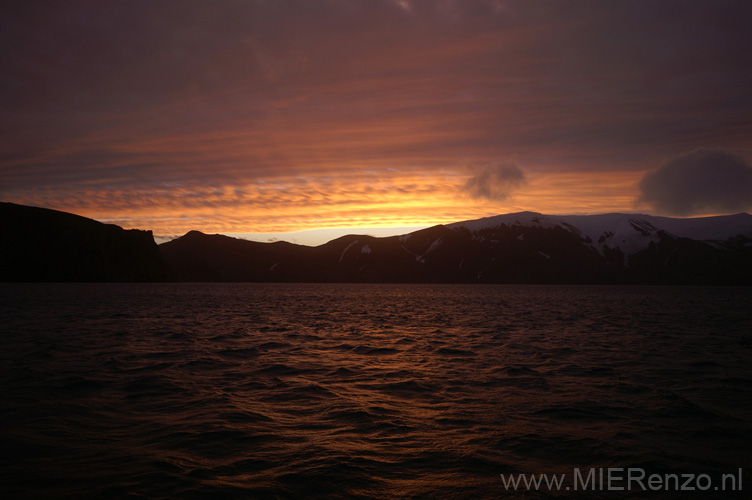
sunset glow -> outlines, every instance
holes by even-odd
[[[228,234],[280,233],[329,228],[372,228],[425,226],[523,210],[554,214],[624,212],[667,213],[668,204],[643,195],[640,182],[645,175],[688,152],[711,147],[749,163],[752,101],[749,97],[750,40],[742,21],[750,9],[715,9],[710,5],[674,10],[668,6],[593,2],[432,2],[387,0],[379,2],[183,2],[152,5],[46,4],[45,8],[14,6],[2,22],[10,42],[2,51],[4,131],[0,144],[0,197],[5,201],[64,210],[130,228],[152,229],[159,238],[178,236],[192,229]],[[752,207],[751,194],[730,207],[703,203],[690,216]]]

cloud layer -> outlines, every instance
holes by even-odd
[[[641,194],[638,202],[649,204],[662,213],[682,216],[706,214],[734,213],[752,209],[752,166],[742,156],[720,149],[702,148],[681,155],[671,160],[656,170],[645,175],[639,184]]]
[[[600,0],[381,0],[344,2],[340,0],[180,0],[103,2],[42,0],[9,3],[0,19],[3,43],[0,49],[0,199],[76,211],[88,202],[84,215],[136,220],[146,213],[177,231],[178,216],[201,222],[218,214],[205,212],[213,206],[237,230],[254,231],[259,205],[266,211],[263,220],[294,221],[307,227],[340,221],[391,219],[401,209],[410,223],[428,224],[458,219],[520,209],[557,212],[629,210],[636,195],[636,178],[648,167],[705,143],[749,153],[752,109],[749,86],[752,63],[752,3],[740,1],[694,2],[604,2]],[[491,166],[467,174],[467,165],[491,165],[508,157],[525,166],[526,184],[515,167]],[[298,178],[313,179],[324,195],[308,195],[296,184]],[[468,196],[450,198],[464,188]]]
[[[468,179],[462,189],[472,197],[503,201],[507,199],[514,189],[526,183],[526,179],[523,171],[513,164],[497,164],[493,165],[487,165],[477,169],[475,174]]]

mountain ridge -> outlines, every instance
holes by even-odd
[[[635,214],[615,214],[554,216],[532,212],[520,212],[443,225],[439,225],[406,234],[381,238],[365,235],[346,235],[315,247],[289,243],[284,248],[276,244],[285,242],[264,243],[193,232],[191,238],[181,237],[160,245],[160,251],[180,279],[190,281],[279,281],[492,283],[752,284],[752,215],[744,213],[726,216],[684,219]],[[712,236],[706,240],[687,236]]]
[[[0,281],[163,281],[266,282],[525,283],[612,284],[752,285],[752,215],[746,213],[693,219],[661,217],[641,214],[549,215],[533,212],[519,212],[436,226],[390,237],[350,234],[313,247],[282,241],[263,243],[192,230],[178,238],[157,246],[150,231],[125,229],[69,213],[0,202],[0,259],[3,263]]]

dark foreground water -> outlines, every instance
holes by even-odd
[[[750,288],[508,286],[175,284],[122,285],[0,285],[0,482],[3,498],[622,498],[746,498],[752,488],[752,294]],[[540,491],[506,490],[503,479],[519,474],[567,474],[559,492],[541,485]],[[677,491],[674,483],[652,493],[618,478],[629,468],[647,475],[679,475],[679,485],[707,490]],[[723,474],[738,476],[741,467],[743,492],[719,491]],[[615,491],[596,481],[604,468],[625,468],[612,472]],[[573,491],[576,468],[596,491]],[[688,485],[681,473],[696,476]]]

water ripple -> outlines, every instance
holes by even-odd
[[[5,320],[0,338],[0,443],[4,494],[11,498],[516,498],[502,486],[499,474],[571,472],[574,467],[638,467],[661,472],[732,473],[752,465],[752,362],[750,288],[726,288],[508,286],[172,284],[154,285],[36,285],[1,285],[0,313]],[[566,492],[525,492],[525,498],[567,498]],[[636,491],[619,497],[643,498]]]

